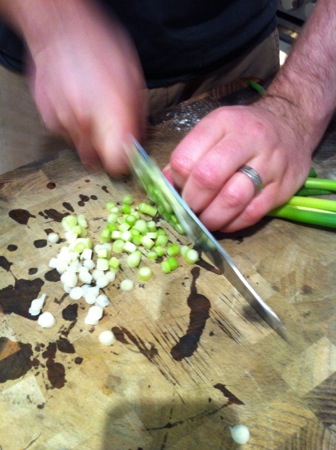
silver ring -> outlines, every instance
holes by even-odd
[[[263,183],[261,178],[257,171],[252,168],[252,167],[245,165],[238,170],[238,171],[248,176],[251,180],[255,188],[256,192],[257,193],[262,190],[263,186]]]

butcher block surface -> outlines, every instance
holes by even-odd
[[[73,151],[64,147],[55,157],[0,176],[0,446],[2,450],[78,449],[83,450],[234,449],[240,447],[232,441],[229,427],[239,424],[247,425],[252,435],[245,449],[336,449],[336,236],[334,231],[275,219],[264,219],[254,228],[229,235],[215,235],[257,292],[281,318],[287,329],[288,341],[284,340],[264,322],[226,279],[215,271],[205,258],[193,266],[184,264],[171,274],[164,275],[158,264],[153,263],[154,279],[142,284],[137,281],[132,292],[122,292],[118,286],[123,278],[135,276],[126,268],[105,291],[111,302],[98,326],[85,325],[84,319],[89,307],[84,300],[72,301],[64,291],[58,276],[48,265],[50,258],[56,255],[63,243],[51,244],[46,240],[50,231],[61,232],[61,218],[70,213],[85,214],[90,224],[90,233],[97,238],[106,221],[105,202],[120,199],[129,192],[139,201],[145,198],[132,179],[116,181],[101,173],[91,173],[84,168]],[[151,119],[146,148],[162,167],[168,159],[169,153],[202,116],[220,104],[247,103],[256,97],[248,88],[226,95],[216,93],[179,105]],[[336,178],[335,125],[333,121],[314,158],[314,166],[320,177]],[[47,295],[45,308],[56,316],[56,323],[51,329],[42,329],[28,312],[31,301],[42,293]],[[115,344],[107,348],[98,342],[99,332],[109,329],[116,334]]]

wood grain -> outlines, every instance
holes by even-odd
[[[92,327],[83,324],[87,306],[84,301],[71,302],[47,264],[59,247],[46,242],[48,232],[60,230],[60,219],[72,210],[88,216],[92,233],[96,235],[103,226],[106,217],[104,203],[130,192],[139,200],[144,197],[131,180],[114,181],[104,174],[88,173],[71,150],[63,150],[49,161],[28,166],[0,177],[0,318],[0,445],[4,450],[37,449],[235,449],[228,426],[244,423],[250,428],[251,438],[245,449],[336,449],[336,329],[335,232],[278,220],[266,219],[252,229],[219,238],[222,244],[257,291],[284,321],[290,337],[287,343],[267,326],[227,280],[205,264],[181,267],[174,273],[164,276],[156,265],[154,279],[143,286],[137,285],[131,293],[122,293],[119,288],[121,276],[131,275],[125,270],[107,290],[111,303],[99,325]],[[229,94],[220,92],[182,104],[153,118],[149,130],[148,149],[161,165],[167,161],[171,150],[204,114],[221,104],[252,102],[256,95],[246,88]],[[336,178],[335,125],[333,121],[314,158],[314,165],[321,176]],[[32,299],[42,292],[47,294],[46,308],[56,316],[57,322],[52,329],[41,329],[27,311]],[[113,329],[118,340],[111,348],[98,344],[98,334],[105,329]]]

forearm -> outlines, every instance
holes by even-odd
[[[273,102],[274,106],[279,108],[284,117],[292,121],[298,132],[302,134],[306,145],[313,151],[321,138],[335,109],[336,103],[336,12],[334,0],[319,0],[311,17],[307,23],[286,62],[269,88],[264,102],[269,105]]]
[[[87,0],[33,0],[29,1],[25,0],[0,0],[0,13],[4,18],[24,39],[33,57],[48,45],[52,41],[59,41],[66,40],[69,33],[71,33],[71,39],[75,36],[80,40],[82,35],[93,33],[92,38],[96,38],[96,31],[92,26],[93,23],[105,23],[106,19],[94,2]],[[112,31],[110,20],[108,28]],[[114,27],[116,33],[118,26]]]

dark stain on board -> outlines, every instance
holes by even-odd
[[[10,252],[15,252],[18,248],[18,246],[14,244],[10,244],[7,246],[7,250]]]
[[[74,303],[67,305],[62,311],[62,316],[64,320],[68,321],[72,321],[77,320],[78,314],[78,305]]]
[[[15,285],[10,285],[0,290],[0,308],[4,314],[9,314],[13,313],[32,320],[37,320],[37,316],[32,316],[28,313],[32,300],[37,298],[44,283],[40,278],[37,278],[32,280],[21,279],[15,280]]]
[[[8,212],[10,218],[15,221],[21,225],[27,225],[30,218],[34,218],[37,216],[32,215],[29,211],[22,209],[14,209]]]
[[[32,346],[29,344],[14,342],[4,337],[0,337],[0,383],[3,383],[9,380],[14,380],[19,378],[26,374],[33,366],[37,364],[36,360],[34,360],[33,355]],[[6,347],[10,345],[14,345],[17,347],[15,352],[4,358],[1,358],[1,354],[2,354],[6,351]]]
[[[46,185],[48,189],[52,190],[56,188],[56,184],[53,182],[48,182],[50,183],[46,183],[48,184]]]
[[[185,358],[191,357],[196,350],[197,350],[199,341],[202,334],[208,318],[211,306],[210,302],[207,297],[197,292],[196,281],[200,273],[200,267],[194,267],[191,272],[193,277],[191,287],[190,294],[187,300],[187,303],[190,309],[189,320],[189,325],[186,334],[180,338],[179,342],[171,349],[171,354],[174,360],[180,361]]]
[[[5,257],[1,255],[0,256],[0,268],[2,268],[6,271],[9,272],[13,263],[11,262]]]
[[[64,217],[68,215],[68,213],[64,213],[60,212],[55,209],[51,208],[52,209],[47,209],[42,212],[38,213],[46,219],[50,219],[55,221],[57,222],[61,222]]]
[[[244,405],[244,402],[243,402],[228,390],[225,385],[224,385],[220,383],[216,383],[218,384],[214,385],[214,388],[217,389],[222,392],[225,397],[228,398],[228,405],[234,404],[237,405]]]
[[[35,240],[33,243],[36,248],[42,248],[47,246],[47,240],[45,239],[37,239],[39,240]]]
[[[73,354],[75,353],[75,349],[72,343],[67,339],[63,337],[60,337],[56,342],[57,348],[60,352],[64,353]]]
[[[55,361],[57,349],[56,343],[50,342],[45,350],[41,355],[46,359],[47,375],[52,388],[60,389],[65,386],[66,381],[65,374],[65,370],[64,365],[60,363]]]
[[[74,208],[72,206],[69,202],[64,202],[63,205],[64,208],[71,212],[74,212]]]
[[[143,354],[148,360],[152,362],[155,356],[158,356],[158,351],[153,343],[149,343],[149,348],[146,344],[141,338],[133,336],[126,328],[122,327],[113,327],[112,330],[117,340],[123,343],[129,343],[129,341],[137,347],[141,354]]]
[[[52,282],[56,282],[60,281],[60,278],[61,276],[56,269],[52,269],[45,273],[44,277],[47,281]]]
[[[81,194],[79,195],[80,201],[78,203],[79,206],[85,206],[85,203],[89,201],[90,199],[87,195]]]

